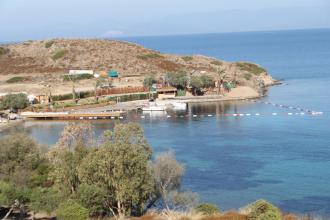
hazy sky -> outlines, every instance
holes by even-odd
[[[104,37],[150,35],[162,35],[219,32],[249,31],[270,30],[316,28],[330,27],[330,0],[0,0],[0,41],[11,41],[60,37]]]

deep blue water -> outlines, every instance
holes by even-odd
[[[244,102],[234,102],[199,104],[190,105],[188,113],[179,113],[190,117],[176,117],[168,118],[161,115],[148,116],[144,119],[131,116],[131,120],[140,122],[153,149],[157,153],[171,149],[175,151],[178,159],[187,165],[183,188],[200,193],[202,200],[218,204],[224,210],[238,208],[262,197],[280,206],[283,210],[299,213],[313,213],[330,216],[330,103],[329,99],[330,71],[330,30],[308,30],[298,31],[217,34],[203,35],[156,37],[134,38],[126,39],[162,52],[184,54],[203,54],[231,61],[245,60],[255,62],[266,67],[275,78],[285,80],[283,85],[272,87],[263,100],[284,105],[296,106],[301,108],[325,112],[321,116],[301,115],[287,115],[296,111],[259,103]],[[23,128],[42,143],[54,144],[64,124],[60,122],[27,122]],[[112,128],[113,122],[95,122],[96,133],[100,134],[103,130]],[[260,113],[260,116],[226,117],[214,115],[234,113]],[[193,113],[205,117],[192,118]],[[279,113],[275,117],[272,113]],[[209,113],[213,117],[206,117]]]

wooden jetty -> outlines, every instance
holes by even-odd
[[[121,111],[115,111],[111,112],[38,112],[40,113],[32,112],[22,112],[21,116],[26,119],[47,120],[87,120],[108,119],[122,119],[123,117],[123,112]]]

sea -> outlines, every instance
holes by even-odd
[[[189,105],[187,111],[163,113],[147,115],[131,114],[126,120],[140,123],[151,146],[155,155],[168,150],[175,152],[177,159],[185,165],[186,170],[182,185],[183,190],[197,192],[203,202],[215,203],[223,210],[237,209],[258,199],[265,199],[278,206],[286,212],[310,214],[325,216],[330,216],[330,67],[330,28],[309,30],[279,31],[168,36],[124,38],[120,40],[133,42],[164,53],[187,55],[205,55],[229,61],[247,61],[257,63],[265,67],[274,78],[284,82],[280,85],[271,87],[264,98],[254,101],[246,101],[220,102]],[[39,122],[27,122],[15,128],[23,130],[42,144],[52,145],[56,142],[65,122]],[[94,121],[95,131],[98,136],[105,130],[114,128],[114,121]]]

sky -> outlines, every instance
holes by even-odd
[[[168,35],[205,33],[236,32],[319,28],[330,28],[330,0],[198,0],[0,0],[0,42],[7,42],[39,39],[62,38],[103,38],[135,36]]]

